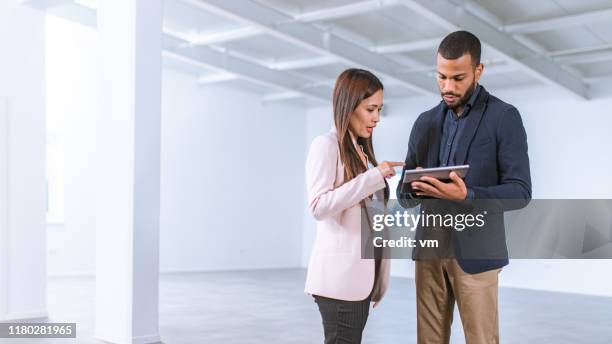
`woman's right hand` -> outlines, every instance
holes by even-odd
[[[395,172],[394,167],[404,166],[404,162],[394,162],[384,161],[377,166],[377,167],[383,176],[385,178],[389,178],[393,177],[396,173]]]

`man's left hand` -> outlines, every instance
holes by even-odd
[[[411,185],[413,189],[417,190],[416,195],[421,196],[427,196],[440,199],[453,200],[465,200],[467,196],[467,188],[464,181],[454,171],[449,174],[451,181],[447,183],[445,183],[436,178],[427,176],[423,176],[417,181],[412,182]]]

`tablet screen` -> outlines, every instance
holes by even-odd
[[[450,179],[449,174],[453,171],[457,173],[461,178],[465,178],[470,165],[460,165],[458,166],[452,166],[431,168],[419,169],[406,170],[404,173],[403,183],[409,183],[413,181],[417,180],[422,176],[428,176],[436,178],[442,180],[446,180]]]

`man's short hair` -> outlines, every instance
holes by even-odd
[[[474,67],[480,64],[481,54],[481,42],[475,35],[467,31],[457,31],[448,35],[443,39],[438,48],[438,52],[443,58],[451,60],[457,59],[467,53],[471,56],[472,62]]]

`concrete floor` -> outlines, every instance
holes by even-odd
[[[284,343],[322,343],[322,328],[316,306],[310,297],[302,293],[305,271],[300,269],[232,272],[191,273],[163,275],[160,281],[160,334],[164,343]],[[566,343],[612,344],[612,298],[500,288],[500,322],[501,344],[547,343],[561,344]],[[51,321],[77,322],[77,339],[34,340],[30,339],[12,340],[0,339],[0,343],[71,343],[98,344],[103,342],[90,339],[93,332],[94,278],[50,278],[48,285],[48,302]],[[393,278],[389,292],[380,307],[371,312],[365,332],[364,343],[415,343],[415,292],[413,279]],[[456,313],[451,343],[463,343],[460,321]]]

